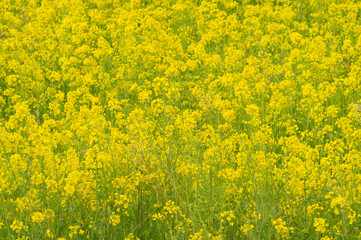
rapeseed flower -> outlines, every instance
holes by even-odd
[[[361,52],[360,4],[356,1],[301,1],[165,0],[129,1],[109,0],[9,1],[0,1],[0,170],[0,234],[3,238],[42,239],[88,238],[93,239],[204,239],[272,238],[299,239],[319,239],[356,238],[361,235],[360,225],[361,163],[361,106],[360,92]]]

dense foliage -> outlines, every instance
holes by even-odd
[[[358,1],[322,0],[276,0],[272,1],[192,0],[0,0],[0,235],[5,239],[290,239],[355,239],[361,236],[361,114],[361,5]]]

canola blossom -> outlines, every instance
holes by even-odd
[[[1,0],[0,8],[0,239],[247,239],[361,239],[361,57],[361,2],[348,0],[135,0]]]

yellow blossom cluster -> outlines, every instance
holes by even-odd
[[[123,0],[0,0],[0,238],[7,239],[355,239],[361,237],[361,2],[351,0]]]

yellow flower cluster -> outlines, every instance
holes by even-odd
[[[293,227],[288,227],[287,228],[286,223],[282,218],[277,218],[279,219],[275,220],[272,222],[278,235],[284,239],[289,239],[290,237],[290,235],[293,231]]]
[[[319,233],[323,233],[327,232],[327,230],[328,224],[327,224],[325,219],[319,218],[315,218],[314,223],[315,231]]]
[[[345,239],[356,239],[361,233],[361,2],[349,0],[261,0],[55,0],[0,0],[0,238],[9,239]]]

